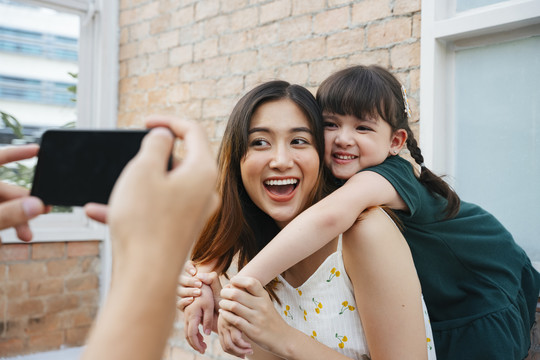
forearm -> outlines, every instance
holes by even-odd
[[[282,342],[269,349],[272,353],[284,359],[291,360],[328,360],[326,359],[340,360],[351,359],[332,349],[320,342],[308,336],[295,328],[288,326],[288,327],[282,338]]]
[[[132,266],[131,271],[119,272],[113,280],[114,284],[111,289],[106,301],[92,330],[82,359],[160,359],[175,317],[175,298],[176,276],[169,276],[170,271],[162,270],[158,267],[144,267],[140,265],[136,267]]]

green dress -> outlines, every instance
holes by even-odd
[[[366,170],[375,172],[383,176],[393,185],[408,207],[409,211],[396,211],[404,226],[404,235],[410,247],[422,288],[432,326],[438,360],[524,359],[530,346],[530,330],[534,322],[535,311],[540,289],[540,275],[533,267],[527,255],[515,242],[512,236],[497,219],[479,206],[462,201],[459,213],[456,217],[448,220],[444,218],[445,199],[437,195],[433,195],[416,179],[410,162],[398,156],[391,156],[384,163]]]

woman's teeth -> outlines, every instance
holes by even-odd
[[[298,179],[286,179],[282,180],[268,180],[264,182],[266,186],[267,185],[270,186],[289,185],[293,185],[298,183]]]

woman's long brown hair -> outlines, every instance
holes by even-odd
[[[327,192],[328,174],[323,165],[324,141],[322,115],[313,95],[306,89],[298,85],[292,85],[284,81],[271,81],[258,86],[242,97],[231,113],[221,144],[218,157],[218,167],[219,171],[218,190],[221,196],[221,205],[206,224],[200,237],[192,249],[192,260],[197,263],[208,263],[216,260],[216,271],[220,274],[224,274],[230,266],[235,256],[238,255],[238,268],[240,269],[256,255],[280,230],[273,219],[257,207],[248,196],[242,183],[240,166],[248,147],[248,132],[252,116],[258,107],[267,102],[283,99],[290,99],[302,110],[308,121],[313,132],[314,144],[319,156],[319,179],[307,202],[308,207],[322,198]]]

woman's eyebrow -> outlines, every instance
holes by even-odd
[[[302,132],[306,132],[310,134],[312,134],[312,130],[310,128],[306,127],[299,127],[291,129],[290,133]]]
[[[264,132],[268,133],[271,131],[267,128],[261,127],[255,127],[248,130],[248,135],[253,133],[260,132]]]

